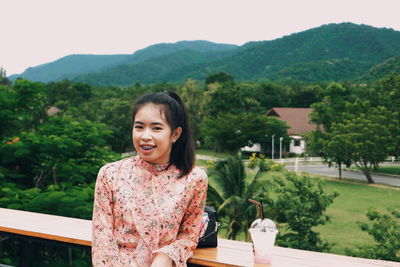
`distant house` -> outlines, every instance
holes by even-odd
[[[51,106],[47,111],[47,115],[49,116],[53,116],[60,112],[61,110],[58,108],[54,106]]]
[[[304,153],[306,148],[306,144],[304,139],[304,135],[311,131],[316,129],[316,125],[309,122],[310,120],[309,114],[311,113],[312,109],[310,108],[286,108],[276,107],[269,110],[266,114],[266,116],[273,116],[286,122],[289,127],[288,134],[292,138],[289,148],[289,152],[300,154]]]

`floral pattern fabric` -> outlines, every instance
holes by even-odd
[[[179,178],[179,170],[172,165],[162,170],[136,156],[105,165],[100,169],[96,183],[92,223],[92,260],[93,266],[111,266],[115,267],[134,266],[150,266],[157,252],[166,253],[173,261],[176,266],[186,266],[187,259],[191,257],[198,241],[201,221],[203,214],[207,191],[207,174],[201,169],[196,167],[186,176]]]

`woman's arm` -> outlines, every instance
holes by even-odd
[[[193,196],[188,206],[180,226],[176,240],[170,244],[155,251],[155,253],[163,252],[170,257],[174,262],[176,266],[186,266],[186,261],[193,255],[193,251],[196,247],[198,242],[200,229],[201,220],[203,216],[207,193],[207,174],[203,171],[199,169],[196,179],[196,183],[192,183],[191,187],[187,190],[193,190]]]
[[[98,266],[117,267],[124,266],[121,262],[119,255],[119,250],[113,235],[112,191],[108,183],[105,170],[105,167],[102,167],[99,172],[96,182],[94,199],[94,203],[92,221],[92,260],[93,266],[98,267]]]

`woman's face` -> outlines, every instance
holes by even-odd
[[[134,119],[134,123],[132,133],[133,142],[135,149],[140,157],[148,162],[156,164],[166,164],[169,162],[172,145],[180,136],[182,129],[179,127],[173,131],[168,123],[162,110],[162,106],[151,103],[149,103],[142,106],[137,112]]]

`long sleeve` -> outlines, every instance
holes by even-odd
[[[201,220],[204,212],[204,208],[206,200],[208,181],[206,173],[203,171],[199,171],[197,182],[192,184],[189,190],[192,190],[193,194],[179,228],[176,240],[170,244],[152,252],[155,253],[162,252],[168,255],[174,262],[177,267],[186,267],[186,261],[193,255],[193,251],[196,247],[198,242],[200,229]]]
[[[119,256],[119,250],[115,239],[113,235],[113,213],[112,209],[113,205],[112,196],[112,191],[107,180],[105,167],[102,167],[99,172],[96,183],[95,190],[92,224],[92,260],[93,266],[97,267],[99,266],[116,267],[125,266],[123,265]]]

